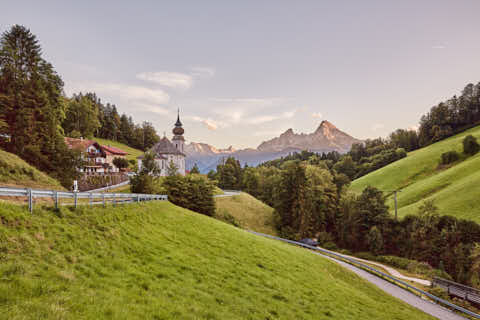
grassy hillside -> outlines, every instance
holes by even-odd
[[[2,150],[0,150],[0,186],[23,187],[27,187],[41,189],[51,189],[62,190],[64,189],[59,182],[33,167],[17,156]]]
[[[453,150],[463,152],[462,139],[470,134],[480,139],[480,127],[475,127],[465,132],[416,151],[409,153],[407,157],[369,174],[354,181],[351,186],[351,191],[360,192],[367,186],[371,185],[383,190],[401,189],[403,191],[398,194],[399,215],[405,215],[409,213],[416,213],[419,205],[426,199],[433,199],[439,208],[441,214],[448,214],[463,218],[471,219],[480,222],[480,202],[478,202],[478,186],[480,182],[480,154],[459,161],[453,165],[446,168],[439,168],[440,157],[443,152]],[[393,197],[389,196],[389,206],[393,211]]]
[[[143,154],[143,151],[128,146],[122,143],[110,140],[103,139],[97,138],[93,138],[93,140],[97,141],[99,144],[104,145],[109,145],[113,147],[119,148],[127,152],[128,152],[128,154],[126,158],[129,160],[133,159],[134,161],[139,156]]]
[[[273,214],[274,209],[246,193],[242,193],[237,196],[216,198],[216,218],[237,225],[242,228],[273,235],[276,235],[276,231],[274,227]]]
[[[306,250],[253,235],[224,223],[177,207],[167,202],[152,202],[119,206],[115,208],[82,208],[72,212],[65,208],[58,212],[37,210],[33,216],[15,205],[0,204],[0,319],[14,319],[433,319],[392,297],[343,268]]]

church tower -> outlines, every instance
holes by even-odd
[[[176,148],[179,152],[184,153],[184,141],[185,141],[183,136],[184,132],[184,129],[182,128],[182,124],[179,117],[179,111],[178,109],[177,120],[174,128],[172,131],[174,135],[172,139],[172,141]]]

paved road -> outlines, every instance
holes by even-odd
[[[467,319],[439,305],[427,300],[425,300],[407,290],[399,287],[390,282],[359,268],[340,260],[335,259],[331,257],[315,251],[310,250],[310,252],[328,259],[350,270],[359,276],[375,285],[385,292],[426,313],[438,319],[445,320],[463,320]],[[254,234],[273,239],[282,240],[276,237],[251,231],[248,231]],[[282,241],[289,241],[283,239]]]
[[[218,195],[214,195],[215,198],[228,197],[239,195],[241,194],[241,191],[235,191],[231,190],[225,191],[224,189],[224,194]]]
[[[412,306],[417,308],[430,315],[442,320],[465,320],[466,318],[456,314],[445,308],[432,302],[423,299],[417,296],[412,293],[397,286],[366,271],[351,265],[345,262],[336,260],[330,257],[312,251],[312,253],[316,254],[331,260],[352,271],[359,276],[372,283],[387,293],[403,301]]]
[[[362,262],[378,266],[384,269],[393,276],[400,279],[415,282],[425,286],[431,286],[431,282],[428,280],[421,279],[405,276],[396,270],[388,266],[384,265],[380,263],[351,256],[339,253],[340,252],[333,252],[329,250],[322,248],[323,250],[331,252],[341,256],[346,257]]]

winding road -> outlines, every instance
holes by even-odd
[[[380,267],[387,271],[389,274],[399,279],[410,281],[426,286],[431,286],[431,281],[412,277],[405,276],[392,267],[387,266],[380,263],[355,257],[353,256],[342,254],[338,252],[335,252],[322,248],[325,251],[331,252],[341,256],[353,259],[362,262]]]
[[[328,259],[355,273],[357,275],[373,284],[385,292],[422,311],[438,319],[445,320],[463,320],[468,319],[428,300],[423,299],[409,291],[397,286],[390,282],[364,270],[340,260],[335,259],[331,257],[321,253],[309,250],[312,253]],[[283,240],[279,238],[268,235],[250,231],[248,231],[254,234],[272,239]]]
[[[467,319],[439,305],[427,300],[425,300],[410,292],[395,285],[364,270],[356,267],[345,262],[334,259],[317,252],[311,252],[331,260],[350,270],[362,278],[377,286],[385,292],[426,313],[441,320],[463,320]]]

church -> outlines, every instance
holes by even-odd
[[[151,152],[155,155],[155,160],[160,170],[160,176],[166,176],[168,167],[171,162],[178,168],[177,172],[182,175],[185,175],[185,159],[184,146],[185,140],[183,136],[184,132],[183,126],[180,120],[179,112],[177,118],[173,132],[174,135],[171,141],[165,136],[149,150],[146,152]],[[142,167],[142,162],[144,158],[144,155],[137,157],[138,165],[138,170],[140,171]]]

